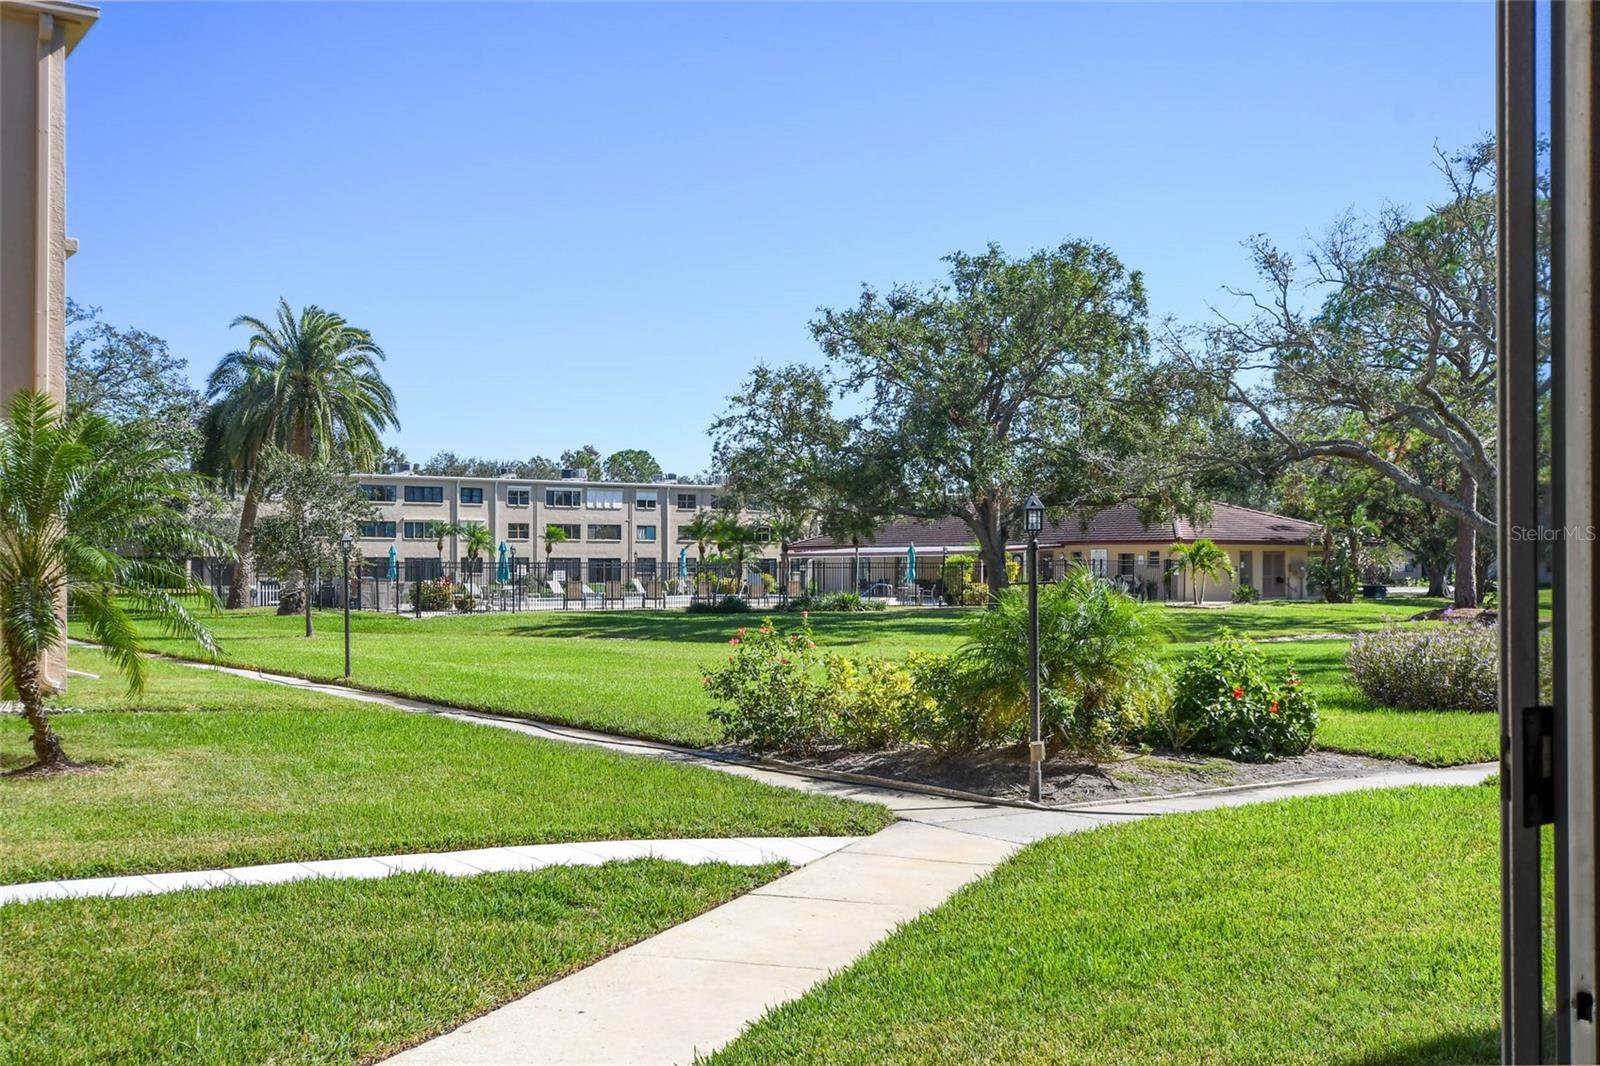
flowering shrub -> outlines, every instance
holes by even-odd
[[[446,581],[425,580],[413,584],[411,591],[411,602],[413,607],[417,607],[419,600],[421,609],[425,611],[448,611],[452,605],[452,586]]]
[[[1497,708],[1498,658],[1498,626],[1459,623],[1425,624],[1395,624],[1379,631],[1361,634],[1352,642],[1344,661],[1357,686],[1373,703],[1402,709],[1492,711]]]
[[[729,641],[727,663],[703,674],[703,683],[711,697],[723,704],[710,712],[712,718],[721,724],[725,740],[759,751],[813,752],[831,736],[827,680],[817,668],[818,658],[808,620],[789,633],[779,633],[769,620],[758,627],[741,627]]]
[[[1252,585],[1248,583],[1241,583],[1235,587],[1232,593],[1232,602],[1244,604],[1253,603],[1259,601],[1259,591]]]
[[[1301,754],[1309,748],[1317,722],[1316,702],[1291,669],[1279,682],[1269,678],[1264,655],[1256,645],[1226,632],[1184,661],[1175,678],[1171,708],[1155,730],[1167,743],[1236,759],[1263,761],[1279,756]]]

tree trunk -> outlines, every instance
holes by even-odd
[[[43,704],[44,693],[39,660],[12,653],[10,657],[13,681],[26,720],[30,727],[30,737],[36,763],[26,769],[30,771],[56,771],[77,765],[65,756],[59,737],[50,727]]]
[[[1478,606],[1477,563],[1477,530],[1465,520],[1458,519],[1455,555],[1455,567],[1456,579],[1453,606],[1470,608]],[[1459,497],[1470,504],[1475,502],[1477,489],[1476,480],[1462,470]]]
[[[312,598],[313,592],[313,585],[316,581],[314,572],[307,572],[304,576],[302,595],[304,603],[305,627],[305,636],[310,639],[313,635]]]
[[[1447,594],[1445,577],[1448,563],[1425,563],[1429,583],[1427,596],[1443,598]]]
[[[235,545],[236,563],[233,582],[230,587],[226,608],[237,609],[248,605],[247,591],[251,575],[250,558],[253,539],[253,528],[259,505],[256,476],[253,468],[246,485],[241,512],[240,526]]]
[[[991,508],[986,505],[980,505],[977,519],[968,523],[976,535],[985,571],[985,578],[992,602],[1009,583],[1006,561],[1006,545],[1000,531],[998,520],[993,517]]]

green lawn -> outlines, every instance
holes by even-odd
[[[1499,1020],[1497,795],[1494,787],[1385,790],[1162,818],[1049,840],[1025,849],[993,874],[901,930],[848,970],[768,1016],[713,1061],[721,1063],[1049,1062],[1450,1063],[1497,1061]]]
[[[780,867],[689,866],[646,859],[638,862],[453,878],[421,873],[374,881],[321,881],[120,899],[65,900],[0,907],[0,1063],[363,1062],[425,1039],[755,887],[782,872]]]
[[[719,737],[699,682],[700,671],[723,654],[721,646],[737,627],[758,622],[760,616],[691,615],[674,611],[573,611],[417,619],[361,613],[354,617],[355,684],[468,708],[487,709],[683,744],[705,745]],[[1473,761],[1494,756],[1485,746],[1484,720],[1458,721],[1452,716],[1366,712],[1361,698],[1341,685],[1328,657],[1335,643],[1271,645],[1277,655],[1306,655],[1320,695],[1330,685],[1324,737],[1331,747],[1433,763]],[[1181,652],[1183,644],[1211,639],[1226,627],[1257,638],[1371,629],[1443,602],[1419,597],[1339,605],[1275,602],[1222,609],[1154,608],[1157,623]],[[342,637],[336,613],[318,614],[318,636],[305,640],[298,620],[253,609],[221,615],[214,620],[225,662],[326,680],[342,674]],[[948,651],[960,644],[963,611],[891,610],[879,613],[812,616],[818,643],[862,654],[902,655],[911,650]],[[194,653],[151,628],[151,647],[179,655]]]
[[[70,756],[104,765],[100,773],[0,780],[0,883],[361,855],[578,840],[746,835],[837,835],[875,832],[891,819],[886,809],[767,786],[718,772],[534,738],[479,726],[275,686],[176,664],[155,661],[148,691],[131,701],[98,652],[73,649],[74,667],[104,674],[102,680],[72,679],[67,702],[86,711],[54,718]],[[21,719],[0,717],[0,765],[15,767],[31,759]]]

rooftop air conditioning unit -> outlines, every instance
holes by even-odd
[[[586,468],[562,468],[560,475],[562,481],[586,481],[588,472]]]
[[[652,480],[654,484],[667,484],[676,483],[677,477],[675,474],[668,473],[655,476]]]
[[[409,475],[413,469],[412,465],[408,463],[402,463],[393,465],[391,473],[399,475]]]

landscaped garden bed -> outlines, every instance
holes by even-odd
[[[1394,761],[1328,751],[1314,751],[1270,762],[1245,762],[1184,751],[1120,752],[1097,762],[1056,755],[1043,764],[1041,802],[1055,807],[1306,779],[1364,776],[1404,767]],[[795,760],[799,765],[825,772],[873,776],[1011,800],[1027,799],[1027,749],[1016,745],[951,755],[920,747],[878,752],[839,752]]]

